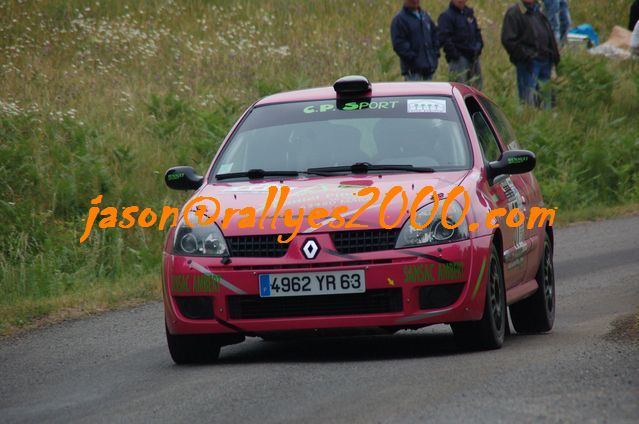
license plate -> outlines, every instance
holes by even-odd
[[[342,294],[355,293],[361,293],[365,292],[365,278],[363,270],[353,270],[349,271],[316,272],[302,273],[259,274],[260,297],[274,297],[297,296]]]

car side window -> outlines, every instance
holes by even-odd
[[[492,102],[487,99],[480,97],[479,101],[481,102],[495,126],[504,144],[510,149],[518,149],[519,147],[515,134],[508,120],[503,112]]]
[[[465,98],[465,103],[469,113],[476,133],[479,141],[481,152],[485,160],[489,162],[498,160],[501,156],[502,149],[496,135],[478,101],[475,97],[471,95]]]
[[[477,111],[472,114],[471,118],[477,135],[479,140],[483,156],[489,162],[499,160],[501,153],[498,142],[487,121],[481,112]]]

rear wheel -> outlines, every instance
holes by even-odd
[[[507,323],[505,290],[502,267],[499,252],[494,244],[491,249],[486,287],[486,297],[483,315],[481,321],[476,321],[453,323],[452,327],[456,343],[461,349],[496,349],[501,347],[503,343],[505,335]]]
[[[171,357],[176,364],[205,363],[214,363],[219,357],[221,346],[215,335],[206,334],[186,335],[173,335],[169,333],[168,329],[165,326],[167,342]]]
[[[510,306],[511,319],[515,330],[519,333],[537,333],[550,331],[553,327],[555,315],[555,284],[554,275],[553,252],[551,243],[547,233],[544,242],[542,258],[536,276],[536,280],[539,286],[538,290],[531,296],[515,304]]]

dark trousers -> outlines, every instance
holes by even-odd
[[[536,107],[551,108],[552,104],[552,97],[550,83],[552,65],[549,60],[540,60],[534,59],[526,63],[518,63],[516,67],[518,91],[519,97],[522,102]]]
[[[459,82],[470,85],[482,91],[483,85],[480,62],[478,58],[472,61],[463,56],[461,56],[458,60],[449,62],[448,64],[449,70],[449,77],[450,81]]]
[[[433,76],[433,73],[413,71],[409,71],[408,73],[403,75],[405,81],[431,81]]]

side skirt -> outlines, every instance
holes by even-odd
[[[506,295],[507,305],[510,305],[530,296],[535,293],[538,288],[538,283],[534,278],[526,282],[518,285],[506,291]]]

